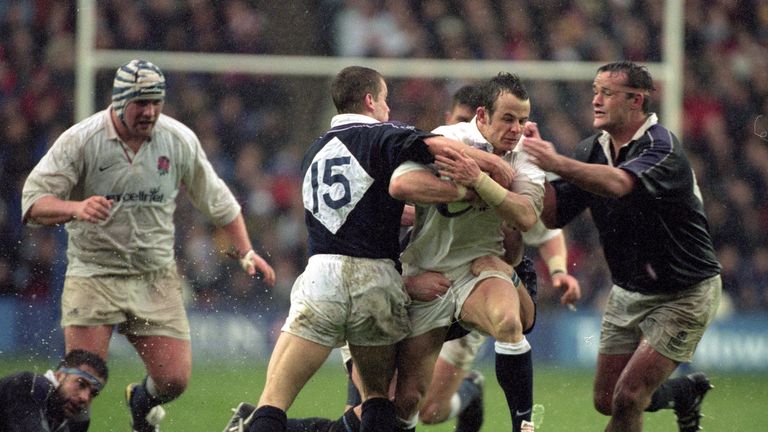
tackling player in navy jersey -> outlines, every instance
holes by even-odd
[[[338,113],[331,121],[331,128],[311,145],[304,158],[303,200],[309,236],[309,262],[293,286],[289,314],[270,359],[265,386],[256,409],[244,420],[236,412],[229,424],[235,426],[242,422],[250,432],[285,431],[286,412],[301,389],[327,358],[332,349],[348,342],[352,356],[359,369],[363,386],[362,431],[393,431],[396,409],[386,394],[395,369],[395,344],[411,332],[406,306],[409,301],[396,264],[399,256],[398,233],[405,199],[422,202],[449,202],[473,198],[466,188],[430,175],[423,177],[417,193],[406,185],[396,188],[390,186],[390,176],[403,161],[434,162],[434,154],[447,154],[448,149],[466,148],[461,143],[399,123],[390,123],[386,83],[379,73],[369,68],[354,66],[339,71],[332,84],[332,97]],[[509,184],[513,176],[511,169],[500,158],[477,150],[470,155],[503,184]]]
[[[579,143],[574,159],[557,154],[552,144],[537,137],[524,139],[524,147],[542,169],[556,173],[563,178],[551,183],[542,219],[549,226],[563,226],[588,207],[597,228],[614,284],[611,290],[603,317],[593,400],[598,411],[611,417],[606,432],[642,431],[643,412],[674,407],[680,432],[699,431],[703,396],[712,387],[703,372],[668,380],[680,363],[689,361],[718,307],[722,286],[719,263],[716,259],[701,198],[694,174],[678,139],[658,122],[656,114],[649,111],[650,95],[654,89],[651,76],[646,68],[630,62],[616,62],[599,67],[593,85],[593,127],[603,130]]]

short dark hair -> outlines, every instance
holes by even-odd
[[[338,113],[363,113],[363,102],[365,95],[370,93],[376,98],[382,89],[383,77],[380,73],[373,69],[360,66],[350,66],[341,70],[334,78],[331,87],[333,101]]]
[[[57,368],[76,368],[83,365],[88,365],[106,382],[108,379],[108,369],[105,361],[98,355],[92,352],[80,349],[74,349],[66,354],[59,364]]]
[[[650,93],[656,90],[654,86],[652,77],[646,66],[640,65],[630,61],[618,61],[612,63],[606,64],[598,68],[597,73],[609,72],[610,73],[624,73],[627,77],[626,86],[646,91],[648,94],[644,97],[642,109],[644,113],[650,112]],[[629,98],[634,97],[634,93],[628,93]]]
[[[475,85],[465,85],[455,92],[453,95],[451,109],[459,105],[465,105],[470,107],[474,110],[481,104],[480,91],[479,86]]]
[[[498,75],[483,84],[480,88],[479,105],[484,107],[490,117],[495,109],[495,103],[503,93],[510,93],[522,101],[527,101],[529,97],[526,89],[518,75],[501,71]]]

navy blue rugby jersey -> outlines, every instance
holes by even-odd
[[[369,258],[387,258],[397,262],[399,254],[399,229],[404,203],[390,196],[388,190],[392,173],[404,161],[410,160],[427,164],[435,161],[423,139],[436,135],[401,123],[393,122],[382,123],[363,115],[343,114],[333,117],[332,128],[314,142],[307,151],[302,164],[303,180],[302,193],[309,239],[308,244],[308,255],[333,254]]]
[[[570,183],[561,179],[551,182],[557,193],[557,224],[562,227],[586,208],[590,208],[614,283],[628,290],[646,293],[670,293],[680,291],[720,273],[720,265],[716,257],[700,193],[691,167],[679,141],[670,131],[653,121],[649,121],[628,145],[621,148],[614,164],[634,176],[636,180],[635,189],[627,196],[617,199],[598,196],[582,190]],[[606,151],[600,143],[601,133],[581,141],[577,148],[575,158],[583,162],[609,165]]]

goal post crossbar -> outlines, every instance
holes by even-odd
[[[96,14],[94,0],[79,0],[77,43],[76,100],[75,110],[77,121],[93,113],[95,85],[95,72],[100,69],[110,68],[114,69],[135,58],[151,59],[165,70],[208,73],[241,73],[259,75],[292,76],[333,76],[343,67],[351,65],[363,65],[376,69],[388,78],[483,79],[496,75],[499,71],[512,71],[523,79],[553,81],[587,81],[593,79],[597,69],[605,63],[573,61],[528,61],[424,59],[335,57],[319,56],[297,56],[156,51],[109,50],[94,48]],[[682,0],[667,0],[665,4],[664,47],[665,61],[644,63],[657,81],[664,82],[665,86],[661,102],[664,121],[668,128],[679,134],[682,105],[682,25]]]

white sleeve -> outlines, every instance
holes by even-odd
[[[535,225],[529,230],[522,233],[524,243],[529,246],[538,247],[549,240],[561,234],[563,230],[559,229],[548,229],[539,218]]]
[[[421,170],[433,171],[429,166],[412,161],[405,161],[397,167],[391,176],[390,181],[400,176],[412,171]]]

